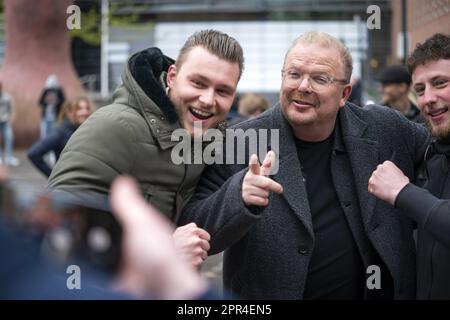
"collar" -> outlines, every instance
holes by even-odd
[[[334,139],[333,150],[343,153],[347,152],[346,145],[345,147],[344,137],[347,138],[351,137],[358,138],[363,138],[365,132],[367,128],[368,124],[355,114],[350,104],[346,103],[344,107],[339,110],[336,121],[335,133]]]
[[[340,121],[336,121],[336,125],[335,127],[334,134],[333,151],[338,151],[336,152],[344,153],[347,151],[346,150],[344,142],[342,135],[342,131],[340,123]]]
[[[448,158],[450,159],[450,137],[449,137],[445,139],[435,139],[431,142],[427,157],[428,158],[432,157],[432,155],[436,154],[440,154],[444,155]]]

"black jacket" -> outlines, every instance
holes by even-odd
[[[44,119],[47,106],[46,102],[45,101],[47,95],[53,92],[56,96],[57,97],[57,101],[55,106],[55,110],[56,116],[58,116],[60,112],[62,106],[65,100],[65,96],[63,91],[61,88],[57,87],[54,87],[50,88],[46,88],[41,95],[40,99],[39,100],[39,104],[42,110],[41,111],[41,115]]]
[[[420,123],[424,123],[424,120],[422,116],[421,115],[420,111],[416,105],[412,102],[410,100],[410,108],[406,114],[403,115],[409,120],[413,122]],[[390,105],[386,103],[385,106],[390,108],[395,109]]]
[[[27,154],[30,161],[43,173],[48,177],[52,170],[44,160],[44,155],[50,151],[54,151],[57,161],[61,153],[73,133],[74,133],[78,126],[72,124],[69,120],[65,119],[61,125],[53,130],[48,136],[41,140],[37,142],[29,149]]]
[[[418,123],[424,123],[424,121],[421,115],[420,111],[416,105],[412,102],[410,102],[411,106],[410,110],[405,115],[406,118],[411,121]]]
[[[428,150],[424,167],[426,173],[423,182],[418,182],[424,189],[409,183],[399,194],[396,201],[396,206],[402,209],[406,214],[417,222],[418,226],[417,261],[417,299],[450,299],[450,199],[450,178],[450,142],[432,142]]]

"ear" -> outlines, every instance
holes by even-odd
[[[352,85],[350,84],[346,84],[342,92],[341,98],[339,102],[339,107],[344,107],[344,106],[350,95],[352,91]]]
[[[171,64],[173,65],[170,65],[168,70],[166,80],[168,88],[172,88],[174,84],[176,76],[176,68],[175,64]]]

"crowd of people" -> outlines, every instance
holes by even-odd
[[[353,86],[361,85],[352,77],[353,61],[350,52],[341,41],[323,32],[308,32],[299,36],[287,51],[283,63],[279,102],[271,107],[263,96],[251,92],[238,98],[238,117],[227,124],[227,118],[236,99],[238,84],[244,70],[244,53],[240,44],[227,34],[214,30],[201,30],[188,37],[175,61],[157,48],[148,48],[130,56],[123,72],[123,83],[114,93],[112,103],[95,111],[89,99],[81,97],[64,100],[64,94],[51,76],[40,101],[42,108],[42,137],[27,153],[33,164],[48,177],[48,193],[57,197],[77,199],[114,214],[123,228],[121,262],[115,286],[119,291],[100,292],[97,297],[181,299],[220,298],[199,275],[198,270],[208,255],[224,252],[223,279],[225,290],[234,297],[252,299],[450,299],[450,279],[446,271],[450,265],[450,175],[450,35],[436,34],[416,46],[405,67],[397,65],[383,69],[378,78],[381,84],[382,104],[361,106],[361,92],[351,97]],[[257,144],[265,146],[268,151],[261,159],[249,143],[244,143],[245,162],[227,161],[175,164],[171,155],[178,142],[171,138],[176,130],[183,129],[189,137],[198,138],[197,124],[203,137],[212,129],[232,129],[244,135],[249,129],[256,133]],[[21,245],[14,236],[2,231],[3,242],[0,255],[12,255],[11,250]],[[367,285],[372,266],[378,267],[379,284],[375,288]],[[54,287],[46,286],[49,297],[64,296],[62,287],[55,282]],[[279,146],[268,143],[265,133],[278,131]],[[43,156],[53,151],[57,160],[53,169]],[[12,287],[16,278],[3,279],[0,271],[0,285]],[[34,270],[27,279],[41,278],[46,270]],[[230,150],[226,147],[215,150],[228,158]],[[0,110],[7,109],[7,98],[1,97]],[[417,106],[410,98],[411,87],[417,96]],[[415,229],[419,231],[417,241],[412,237]],[[211,147],[203,141],[202,149]],[[56,125],[58,112],[61,124]]]

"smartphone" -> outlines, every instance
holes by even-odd
[[[59,191],[39,194],[27,200],[19,199],[15,188],[10,183],[2,183],[0,187],[0,214],[4,223],[32,234],[41,241],[41,250],[43,257],[64,265],[71,263],[81,263],[110,272],[116,272],[120,266],[121,258],[121,251],[122,228],[112,213],[107,196],[83,191],[71,192]]]
[[[105,269],[108,271],[115,271],[119,268],[121,259],[121,248],[122,228],[111,212],[98,209],[86,206],[74,205],[67,205],[63,209],[59,209],[57,213],[61,216],[61,220],[56,228],[52,228],[47,234],[46,238],[50,240],[53,248],[61,252],[55,252],[66,259],[66,261],[78,261],[89,264],[96,268]],[[61,232],[65,233],[62,239]],[[61,246],[61,239],[63,242]]]

